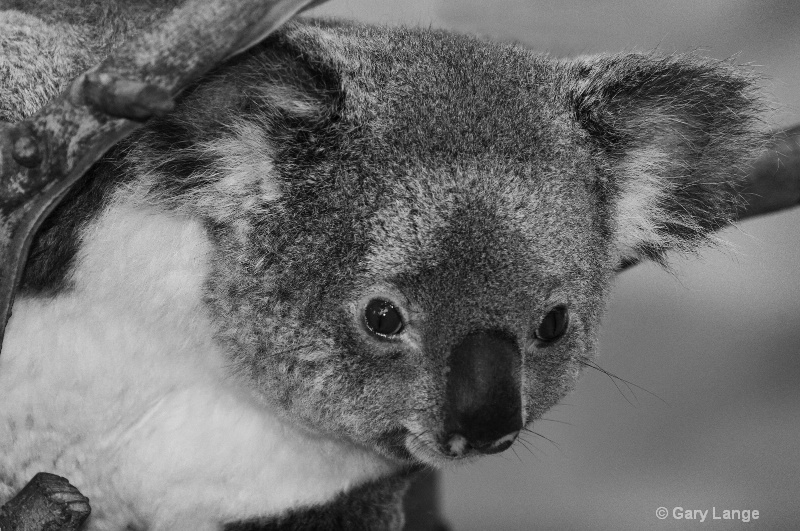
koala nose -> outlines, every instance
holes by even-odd
[[[451,350],[446,387],[446,399],[444,420],[443,449],[447,454],[460,456],[473,449],[483,453],[497,453],[509,447],[523,426],[520,385],[521,354],[515,339],[508,334],[497,330],[485,330],[469,334]]]

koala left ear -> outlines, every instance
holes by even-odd
[[[608,187],[615,217],[615,238],[621,263],[638,261],[643,258],[661,260],[665,251],[675,249],[686,251],[708,240],[710,233],[729,223],[737,199],[736,186],[748,165],[762,148],[767,137],[761,130],[762,110],[753,75],[736,69],[730,64],[689,55],[661,57],[650,54],[623,54],[578,60],[567,67],[567,103],[575,118],[608,164]]]

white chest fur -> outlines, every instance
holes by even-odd
[[[208,272],[209,243],[199,222],[127,204],[116,204],[86,232],[74,278],[75,289],[54,299],[23,298],[15,303],[0,362],[0,503],[39,470],[64,475],[92,501],[91,529],[215,529],[223,521],[277,513],[297,505],[323,502],[350,486],[391,472],[392,465],[356,445],[309,434],[279,419],[226,374],[224,357],[212,337],[211,321],[201,301],[202,286]]]

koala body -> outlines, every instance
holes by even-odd
[[[99,162],[47,221],[35,240],[0,358],[0,504],[40,470],[64,475],[93,501],[89,529],[234,529],[279,526],[291,514],[330,506],[355,491],[374,498],[363,515],[350,510],[347,527],[396,528],[403,524],[398,508],[405,470],[444,465],[507,449],[519,433],[567,393],[592,355],[605,296],[619,264],[691,248],[727,222],[737,175],[760,144],[753,81],[728,65],[696,58],[629,54],[558,61],[519,47],[444,32],[319,21],[292,22],[265,42],[215,70],[181,96],[176,112],[151,122]]]

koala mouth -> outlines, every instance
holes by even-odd
[[[484,441],[471,440],[460,434],[453,434],[432,439],[421,435],[415,435],[408,429],[404,427],[386,432],[379,437],[377,442],[379,447],[391,457],[403,462],[438,466],[450,462],[476,458],[505,451],[514,443],[520,432],[514,431],[496,439]]]
[[[513,431],[495,440],[479,442],[469,440],[461,434],[455,434],[450,437],[444,442],[439,444],[439,449],[442,454],[449,458],[458,459],[480,455],[486,455],[499,453],[509,448],[514,442],[519,434],[519,431]]]

